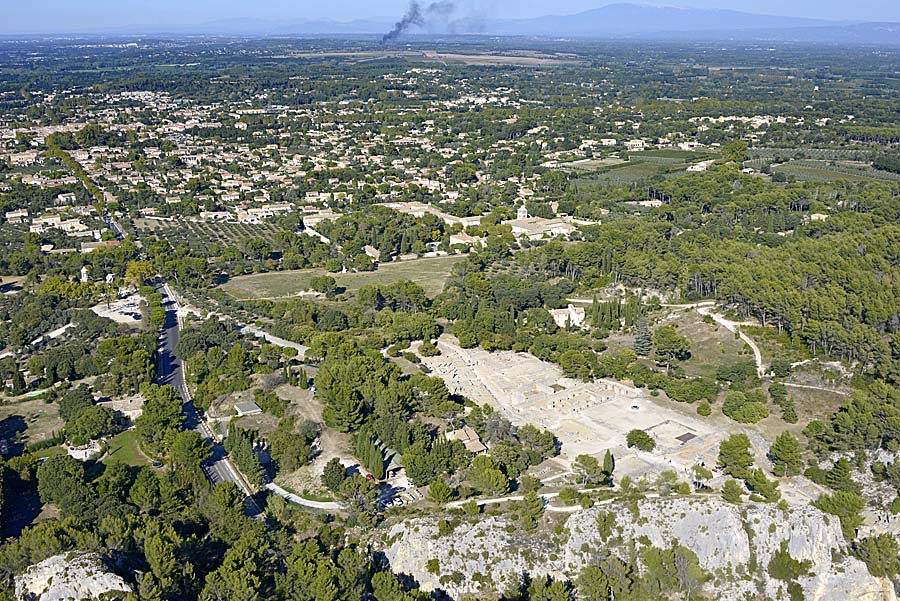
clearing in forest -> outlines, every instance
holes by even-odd
[[[274,299],[295,296],[310,289],[310,282],[315,276],[330,275],[335,278],[338,287],[353,293],[368,284],[392,284],[400,281],[409,280],[421,285],[429,296],[433,297],[442,291],[454,264],[465,259],[463,254],[380,264],[377,270],[372,272],[338,273],[331,274],[320,268],[246,275],[233,278],[221,286],[222,290],[237,298],[244,299]]]

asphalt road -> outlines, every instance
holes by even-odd
[[[177,315],[178,307],[177,302],[166,284],[157,288],[164,295],[163,304],[166,309],[166,321],[160,338],[158,350],[158,371],[157,380],[160,385],[168,384],[174,387],[182,397],[186,428],[197,432],[210,443],[212,450],[212,457],[204,463],[203,468],[209,480],[214,484],[225,481],[232,481],[247,494],[247,489],[236,469],[226,455],[224,448],[215,441],[209,428],[201,419],[192,401],[185,382],[180,359],[175,355],[180,333],[180,322]],[[247,514],[254,517],[263,513],[249,494],[245,498]]]

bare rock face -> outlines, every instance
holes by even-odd
[[[123,579],[109,570],[103,562],[100,556],[92,553],[73,553],[54,556],[28,568],[15,579],[15,596],[21,601],[59,601],[96,599],[105,594],[112,599],[120,598],[126,594],[132,592],[130,585]]]
[[[808,575],[796,578],[807,601],[898,601],[889,583],[871,576],[863,563],[849,555],[837,519],[810,506],[780,510],[770,504],[731,505],[716,497],[644,499],[627,505],[617,501],[575,513],[565,523],[565,533],[526,535],[515,524],[501,517],[464,518],[449,531],[446,523],[441,534],[437,518],[421,518],[398,523],[391,528],[384,552],[394,572],[412,575],[426,591],[440,589],[455,597],[467,595],[492,595],[503,591],[526,574],[575,579],[583,567],[597,562],[598,551],[611,552],[626,560],[633,545],[669,548],[675,543],[694,551],[702,568],[712,576],[705,586],[709,597],[723,601],[756,598],[787,599],[787,583],[769,576],[768,567],[775,553],[784,547],[795,561],[807,562]],[[613,517],[613,526],[602,533],[597,521],[601,512]]]

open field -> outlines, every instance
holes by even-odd
[[[380,60],[401,59],[412,61],[437,62],[443,64],[456,63],[479,66],[547,66],[585,63],[585,61],[574,55],[561,53],[545,53],[534,51],[518,51],[514,53],[448,53],[431,50],[416,51],[412,50],[370,50],[358,51],[292,52],[274,55],[268,58],[276,60],[305,59],[345,59],[362,63]]]
[[[132,429],[123,432],[109,439],[108,444],[108,450],[101,462],[108,464],[114,462],[124,463],[129,466],[142,466],[151,464],[150,459],[140,451],[138,444],[136,430]]]
[[[641,161],[636,159],[621,164],[606,168],[589,175],[585,174],[584,178],[576,180],[577,186],[622,185],[643,181],[657,175],[670,176],[677,174],[682,174],[687,167],[687,163],[673,163],[658,161]]]
[[[496,65],[523,66],[539,66],[573,64],[584,62],[571,55],[547,54],[535,52],[512,54],[483,54],[475,53],[471,54],[451,53],[445,53],[433,51],[423,51],[422,56],[429,60],[444,63],[458,62],[467,65],[487,66]]]
[[[321,482],[321,476],[328,461],[334,457],[339,457],[346,466],[358,463],[353,457],[351,435],[338,432],[330,428],[323,428],[318,439],[318,454],[311,463],[302,467],[294,472],[279,478],[279,484],[299,495],[311,500],[331,500]],[[322,423],[322,406],[309,390],[305,390],[292,386],[283,385],[277,388],[275,392],[281,398],[290,401],[289,414],[297,417],[298,422],[307,420]]]
[[[679,363],[688,375],[714,378],[718,367],[724,365],[732,365],[739,362],[754,361],[752,352],[741,339],[736,339],[734,334],[719,324],[704,322],[702,316],[695,311],[679,311],[668,316],[660,325],[674,325],[680,335],[685,336],[691,343],[691,359]]]
[[[428,295],[432,297],[441,292],[454,264],[465,259],[464,255],[451,255],[442,257],[427,258],[382,264],[373,272],[344,273],[330,274],[323,269],[311,269],[247,275],[234,278],[221,286],[222,290],[235,297],[243,299],[284,298],[295,296],[309,289],[312,278],[323,275],[330,275],[334,277],[338,286],[353,293],[363,286],[369,284],[390,284],[405,280],[411,280],[422,286]]]
[[[788,176],[792,176],[801,181],[832,181],[843,180],[864,182],[875,181],[896,181],[900,179],[900,175],[884,171],[875,170],[862,164],[845,161],[839,163],[810,160],[796,160],[773,167],[773,172],[782,173]]]
[[[792,343],[789,335],[785,333],[779,334],[777,330],[773,328],[759,326],[755,327],[749,326],[744,326],[741,331],[750,336],[760,348],[763,357],[764,363],[769,364],[777,358],[783,358],[793,362],[797,362],[811,358],[809,350]]]
[[[50,404],[39,398],[33,400],[15,401],[0,405],[0,439],[11,439],[17,435],[23,444],[28,445],[52,438],[64,426],[63,421],[58,414],[58,405]]]
[[[173,244],[184,244],[193,250],[205,253],[209,253],[215,245],[234,245],[243,240],[257,238],[266,239],[283,229],[271,224],[251,224],[231,222],[205,222],[181,220],[172,221],[159,219],[137,218],[133,222],[140,235],[151,235],[166,239]]]

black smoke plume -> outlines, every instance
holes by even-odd
[[[382,43],[388,43],[395,40],[412,26],[424,26],[430,21],[437,19],[441,19],[445,20],[450,17],[455,10],[455,4],[448,0],[437,1],[430,4],[423,10],[419,2],[413,0],[403,17],[395,24],[392,30],[383,36]]]

